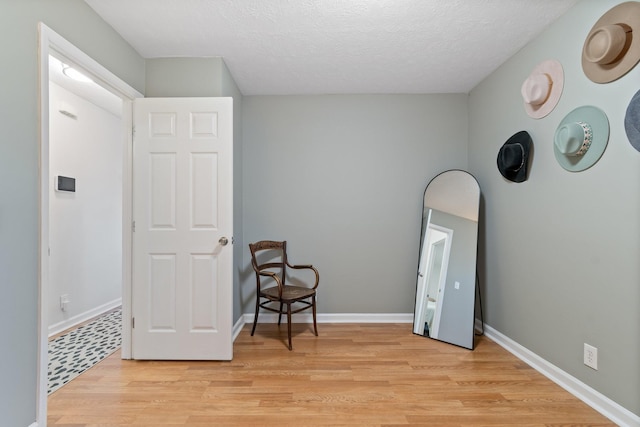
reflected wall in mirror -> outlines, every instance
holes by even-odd
[[[468,172],[460,170],[451,170],[442,173],[431,180],[425,191],[423,201],[423,212],[413,329],[414,333],[470,349],[474,348],[474,330],[475,286],[480,189],[477,180]]]

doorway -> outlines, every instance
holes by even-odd
[[[53,52],[49,56],[49,163],[51,187],[49,191],[49,242],[49,298],[46,302],[48,313],[49,356],[48,367],[48,394],[57,389],[103,358],[121,338],[121,323],[101,321],[102,328],[91,328],[81,324],[122,306],[122,174],[123,170],[122,99],[108,91]]]
[[[39,252],[40,256],[39,275],[39,334],[37,412],[36,416],[38,425],[46,425],[47,409],[47,384],[48,344],[51,292],[51,264],[50,189],[55,188],[51,173],[58,173],[50,169],[51,152],[50,137],[50,83],[49,68],[51,55],[64,61],[80,71],[120,100],[122,113],[120,138],[123,142],[121,147],[122,171],[120,218],[119,234],[120,238],[119,252],[121,267],[120,277],[123,319],[130,318],[131,271],[131,236],[129,224],[131,224],[131,163],[132,139],[131,106],[133,99],[143,97],[141,94],[41,22],[39,28],[40,98],[40,237]],[[122,332],[122,358],[130,358],[130,328],[124,325]],[[72,116],[74,111],[65,111]],[[64,302],[62,297],[59,302],[62,306]]]

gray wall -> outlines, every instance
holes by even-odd
[[[467,167],[467,95],[352,95],[302,96],[248,96],[244,98],[243,206],[244,210],[244,273],[241,293],[243,313],[253,313],[255,301],[255,279],[250,266],[249,242],[265,239],[287,240],[291,261],[295,263],[313,263],[320,272],[318,313],[411,313],[414,303],[424,188],[430,180],[442,170]]]
[[[586,78],[581,69],[581,50],[587,34],[600,16],[620,1],[584,0],[472,91],[469,103],[470,126],[469,167],[480,183],[484,201],[480,248],[485,320],[492,327],[635,413],[640,415],[640,280],[640,154],[628,143],[622,121],[629,101],[640,86],[640,66],[613,84],[595,84]],[[596,105],[607,113],[611,127],[609,144],[601,160],[585,172],[573,173],[561,169],[553,154],[553,134],[559,122],[571,110],[582,105]],[[550,58],[559,59],[566,73],[564,92],[555,110],[545,118],[535,121],[524,113],[519,87],[536,64]],[[529,180],[519,185],[505,181],[496,168],[496,153],[507,138],[521,129],[531,133],[535,148]],[[583,346],[585,342],[598,348],[598,372],[583,365]]]
[[[144,60],[106,24],[82,0],[59,0],[54,2],[41,0],[1,0],[0,26],[3,36],[0,40],[0,49],[5,57],[4,66],[0,68],[1,93],[0,102],[0,123],[3,134],[0,140],[0,249],[0,277],[3,293],[0,303],[0,324],[6,326],[0,330],[0,411],[3,426],[29,426],[36,418],[36,379],[38,330],[38,231],[39,227],[38,128],[38,21],[42,21],[139,91],[144,87]]]
[[[145,96],[150,97],[196,97],[221,96],[222,69],[224,62],[219,56],[214,58],[154,58],[146,60],[146,79]]]
[[[233,153],[234,231],[234,244],[233,299],[234,303],[233,312],[233,321],[236,322],[242,315],[240,304],[240,278],[242,267],[243,228],[242,213],[242,169],[242,103],[243,97],[223,59],[218,57],[211,58],[162,58],[146,59],[146,80],[145,97],[205,97],[226,96],[233,97],[233,121],[234,125],[233,134]]]

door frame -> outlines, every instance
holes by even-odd
[[[36,425],[45,426],[47,418],[48,322],[47,307],[49,283],[49,191],[51,183],[49,177],[49,69],[49,55],[53,52],[60,54],[84,71],[103,87],[121,98],[123,102],[122,124],[123,152],[123,189],[122,232],[122,308],[123,312],[122,337],[122,358],[126,359],[131,358],[131,323],[124,320],[131,318],[132,268],[131,264],[132,244],[132,105],[134,99],[143,97],[143,95],[43,23],[38,22],[39,94],[39,183],[38,302],[38,352],[37,356]]]
[[[447,235],[446,236],[441,269],[438,284],[438,288],[439,294],[436,301],[436,306],[433,323],[434,334],[434,338],[438,338],[440,321],[441,320],[442,308],[446,287],[446,280],[448,271],[449,261],[454,231],[453,230],[436,224],[430,223],[429,225],[433,230],[437,230]]]

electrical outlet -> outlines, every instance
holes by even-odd
[[[590,345],[586,343],[584,343],[584,364],[590,367],[595,370],[597,370],[597,348]]]

